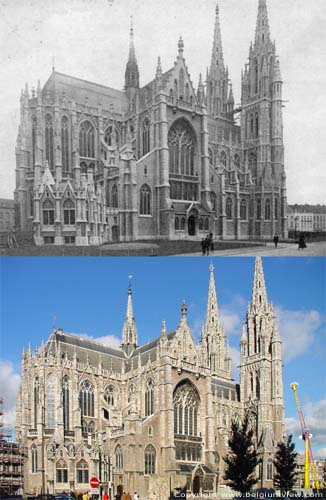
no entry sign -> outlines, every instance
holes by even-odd
[[[90,480],[90,484],[91,488],[98,488],[99,486],[99,482],[98,478],[94,477],[93,476]]]

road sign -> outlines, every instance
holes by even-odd
[[[92,477],[90,480],[90,484],[91,488],[98,488],[99,486],[99,481],[97,477]]]
[[[91,488],[90,492],[91,492],[92,495],[99,495],[100,491],[100,489],[98,488]]]

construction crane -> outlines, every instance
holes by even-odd
[[[290,383],[290,388],[293,390],[297,409],[301,427],[302,435],[300,436],[305,443],[305,451],[304,474],[304,488],[309,490],[310,486],[310,468],[311,468],[313,475],[316,489],[319,489],[320,485],[319,484],[317,471],[315,465],[312,451],[310,443],[310,439],[312,436],[308,431],[304,418],[303,412],[297,392],[297,388],[299,384],[296,382]]]

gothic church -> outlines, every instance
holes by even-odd
[[[29,92],[27,85],[21,96],[21,116],[16,149],[16,188],[17,226],[24,231],[32,231],[36,245],[50,244],[99,245],[107,242],[152,239],[200,239],[210,231],[216,239],[268,239],[276,233],[286,237],[286,184],[284,168],[282,109],[282,79],[275,46],[270,34],[266,0],[260,0],[254,42],[250,45],[249,58],[242,73],[241,107],[235,108],[233,93],[223,55],[218,6],[216,12],[211,64],[204,80],[200,74],[197,90],[193,86],[185,61],[183,39],[179,39],[177,59],[168,71],[163,72],[159,57],[154,80],[141,87],[132,27],[128,62],[126,66],[124,90],[118,90],[53,71],[45,85]],[[236,124],[236,116],[240,116],[240,126]]]
[[[269,487],[273,485],[273,461],[276,445],[284,436],[284,412],[282,374],[281,341],[273,308],[268,299],[261,259],[256,258],[251,302],[248,306],[240,342],[240,384],[231,378],[231,356],[220,315],[215,287],[214,268],[211,263],[209,281],[206,319],[202,329],[200,343],[196,344],[188,323],[186,303],[182,304],[180,322],[175,329],[168,331],[164,320],[158,337],[143,345],[139,345],[130,286],[128,292],[126,317],[122,329],[122,347],[117,349],[55,329],[48,340],[32,353],[30,347],[22,356],[22,378],[17,405],[17,438],[28,450],[25,472],[25,492],[41,491],[56,492],[71,490],[80,493],[89,490],[89,478],[99,476],[104,490],[138,492],[141,498],[160,492],[161,496],[152,498],[168,498],[169,488],[179,486],[199,495],[214,494],[225,484],[223,456],[227,453],[229,431],[232,419],[241,420],[248,413],[261,463],[257,471],[258,485]]]

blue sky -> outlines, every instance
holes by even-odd
[[[162,319],[166,320],[168,330],[174,329],[180,320],[180,305],[184,299],[188,306],[188,317],[194,336],[198,337],[205,316],[210,262],[207,258],[33,258],[1,258],[1,343],[0,348],[1,368],[0,375],[7,394],[7,421],[14,421],[14,397],[19,381],[20,358],[22,349],[27,347],[30,341],[33,349],[49,336],[54,323],[68,332],[87,335],[118,346],[126,308],[128,275],[132,274],[134,312],[138,329],[139,343],[143,343],[159,335]],[[326,457],[326,386],[324,362],[326,353],[325,340],[325,260],[321,258],[276,258],[266,257],[263,262],[269,300],[273,303],[280,325],[280,333],[283,341],[284,391],[288,429],[296,436],[300,433],[293,395],[288,385],[294,380],[300,382],[299,393],[309,427],[315,438],[315,454]],[[213,258],[217,293],[221,313],[230,342],[234,364],[238,364],[239,338],[247,304],[251,298],[254,258]]]

